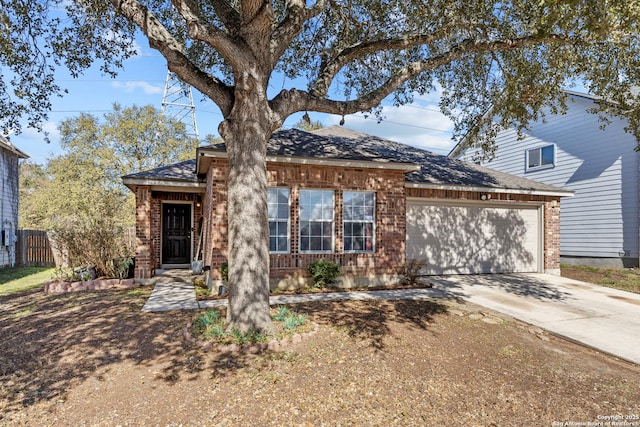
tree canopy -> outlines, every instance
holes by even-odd
[[[631,90],[640,83],[640,3],[626,0],[504,1],[468,0],[315,0],[223,0],[217,1],[163,0],[23,0],[15,2],[2,1],[0,16],[0,62],[3,66],[1,118],[5,126],[16,127],[18,114],[27,115],[33,124],[42,121],[51,96],[61,92],[54,80],[51,66],[64,63],[75,76],[96,60],[108,74],[134,53],[130,47],[137,30],[145,34],[150,46],[165,56],[169,70],[218,104],[224,118],[218,129],[227,146],[229,165],[229,278],[234,284],[230,289],[229,325],[243,330],[268,328],[268,258],[266,207],[266,140],[292,113],[314,111],[341,115],[373,110],[389,95],[397,105],[409,102],[416,96],[442,88],[441,110],[454,120],[456,137],[465,134],[487,149],[497,126],[525,127],[549,105],[556,112],[565,108],[562,88],[573,81],[582,82],[591,93],[603,98],[600,108],[628,116],[630,131],[640,136],[640,109],[637,91]],[[272,94],[269,86],[281,75],[289,79],[291,88]]]
[[[546,104],[562,109],[562,87],[574,80],[584,81],[588,91],[615,103],[617,111],[630,116],[630,130],[638,133],[638,101],[631,88],[639,83],[639,34],[640,7],[637,2],[584,0],[578,1],[429,1],[286,1],[228,0],[215,2],[116,0],[110,2],[47,0],[27,0],[4,3],[0,15],[0,62],[3,68],[0,92],[2,122],[5,129],[19,127],[18,117],[28,115],[30,125],[42,123],[52,96],[65,92],[54,80],[54,68],[62,63],[75,77],[96,60],[105,73],[112,74],[134,53],[132,41],[137,30],[145,33],[151,47],[160,51],[178,76],[215,101],[228,118],[242,84],[239,72],[254,63],[267,78],[278,72],[305,86],[283,91],[269,100],[272,121],[280,123],[295,111],[315,111],[343,114],[374,109],[389,94],[398,105],[411,101],[414,94],[432,91],[437,82],[443,89],[442,110],[454,119],[456,136],[476,128],[489,109],[502,125],[525,124]]]

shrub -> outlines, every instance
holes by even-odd
[[[93,221],[87,224],[80,222],[71,226],[57,227],[52,229],[49,236],[53,249],[62,254],[64,262],[70,267],[75,270],[81,267],[93,266],[98,277],[103,276],[117,278],[125,278],[128,274],[129,268],[133,261],[133,249],[126,238],[124,228],[112,226],[107,218],[103,221]]]
[[[308,270],[311,274],[313,278],[313,288],[319,288],[332,284],[341,273],[341,266],[335,263],[323,260],[311,262],[308,266]]]
[[[228,282],[228,264],[227,262],[224,262],[220,265],[219,270],[222,280],[225,282]]]
[[[214,340],[222,344],[234,344],[243,345],[261,342],[265,342],[274,337],[290,336],[296,332],[300,333],[304,331],[308,331],[308,319],[306,314],[300,314],[283,306],[272,310],[272,319],[281,325],[276,324],[276,331],[274,336],[268,336],[258,332],[253,332],[243,333],[236,329],[228,330],[225,329],[225,318],[217,310],[212,309],[197,315],[192,325],[191,331],[195,336]],[[298,328],[303,326],[302,330]]]
[[[219,316],[217,312],[213,310],[210,310],[198,317],[197,321],[200,326],[204,328],[206,328],[219,320]]]
[[[422,269],[428,262],[424,259],[409,259],[400,269],[399,273],[403,278],[403,284],[410,285],[415,285]]]

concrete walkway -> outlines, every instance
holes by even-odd
[[[581,344],[635,363],[640,365],[640,295],[546,274],[514,274],[504,275],[435,276],[428,278],[435,287],[426,289],[343,292],[319,294],[284,295],[272,296],[269,301],[272,305],[297,303],[309,301],[429,299],[434,298],[459,298],[510,316]],[[227,305],[227,299],[201,301],[197,303],[195,293],[192,283],[177,282],[173,283],[158,283],[144,307],[143,311],[160,311],[178,309],[210,308]]]
[[[152,312],[189,309],[198,309],[199,305],[196,299],[195,289],[193,283],[185,282],[157,282],[149,298],[143,307],[142,311]]]

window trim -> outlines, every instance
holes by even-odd
[[[535,171],[554,168],[556,165],[556,144],[549,144],[527,149],[526,148],[525,155],[525,171]],[[542,163],[543,156],[542,151],[546,148],[550,147],[553,151],[553,158],[552,163],[548,164],[543,164],[536,166],[529,166],[530,153],[535,151],[539,151],[540,155],[540,163]]]
[[[287,251],[273,251],[269,250],[269,254],[291,254],[291,189],[287,187],[268,187],[268,191],[271,190],[287,190],[288,194],[288,202],[287,207],[288,205],[287,228]],[[278,222],[283,222],[278,219],[272,220],[268,218],[268,223],[273,222],[271,221]],[[269,230],[269,247],[270,245],[271,234]]]
[[[372,254],[376,252],[376,191],[356,190],[343,190],[342,195],[342,233],[343,253],[355,253]],[[373,217],[371,221],[361,220],[349,220],[345,219],[344,211],[345,209],[345,193],[349,193],[372,194],[373,198]],[[364,250],[345,250],[345,223],[360,223],[365,224],[372,223],[372,249],[370,250],[362,249]]]
[[[336,199],[336,191],[332,189],[310,188],[299,189],[298,196],[298,252],[302,254],[322,254],[335,253],[335,223],[336,211],[335,207]],[[333,214],[331,219],[309,220],[302,220],[302,195],[304,191],[315,192],[332,192],[332,212]],[[331,248],[328,250],[302,250],[302,221],[320,223],[322,224],[331,222]]]

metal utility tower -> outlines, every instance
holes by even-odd
[[[173,72],[168,71],[165,85],[161,111],[166,117],[178,120],[184,123],[187,131],[187,134],[196,138],[199,142],[199,136],[191,87],[182,81]]]

